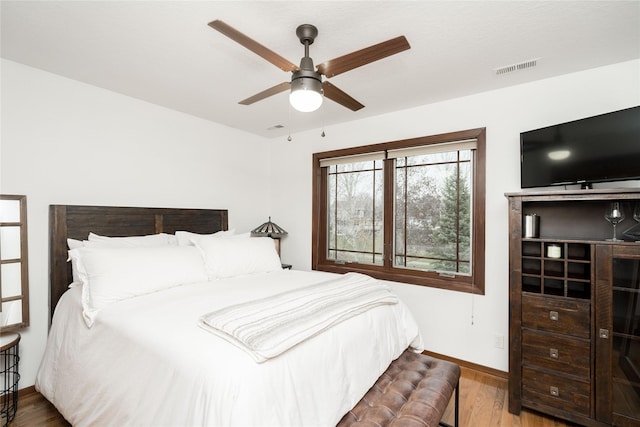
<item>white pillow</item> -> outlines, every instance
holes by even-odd
[[[107,248],[138,247],[151,247],[160,246],[177,245],[177,240],[175,236],[169,234],[163,233],[153,235],[141,236],[115,237],[111,237],[103,236],[90,232],[87,240],[67,239],[67,243],[70,250],[82,247]],[[78,276],[77,267],[72,259],[72,282],[69,287],[77,286],[82,284]]]
[[[191,283],[206,281],[207,275],[204,263],[199,251],[195,247],[162,246],[158,247],[128,248],[96,248],[84,247],[69,251],[70,258],[76,263],[79,277],[83,285],[82,293],[83,317],[90,328],[101,308],[118,301],[176,286]]]
[[[78,272],[77,263],[71,259],[70,255],[66,262],[71,262],[72,266],[72,282],[68,286],[69,288],[82,285]],[[84,246],[84,242],[79,240],[67,238],[67,242],[69,250],[80,248]]]
[[[71,249],[76,249],[84,246],[84,241],[68,238],[67,240],[68,248]]]
[[[185,231],[176,231],[175,236],[177,240],[177,244],[181,246],[193,246],[192,240],[197,239],[201,237],[229,237],[235,235],[235,229],[230,229],[232,230],[221,231],[211,234],[199,234],[191,232]]]
[[[203,237],[193,240],[196,247],[201,250],[208,274],[209,280],[245,275],[277,271],[282,269],[280,259],[276,251],[274,241],[269,237],[255,238],[228,238],[224,239],[208,237]]]
[[[170,234],[164,233],[140,236],[114,237],[103,236],[90,232],[88,238],[88,242],[101,242],[100,246],[105,247],[109,246],[116,247],[144,247],[168,245],[177,245],[178,243],[176,237]]]

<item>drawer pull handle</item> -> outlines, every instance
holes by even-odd
[[[555,397],[558,397],[559,395],[559,391],[558,387],[551,386],[550,389],[550,394]]]
[[[558,321],[559,316],[557,311],[551,311],[550,310],[549,315],[550,320],[554,321]]]
[[[550,348],[550,357],[556,359],[560,358],[559,357],[559,354],[558,349]]]

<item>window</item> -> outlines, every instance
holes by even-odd
[[[329,163],[321,162],[327,169],[327,193],[328,201],[327,224],[328,229],[327,242],[327,258],[344,262],[356,262],[382,265],[383,229],[383,152],[371,155],[360,156],[356,159],[352,158],[340,159]]]
[[[484,222],[485,128],[314,154],[313,235],[313,269],[336,272],[357,271],[382,279],[484,294]]]
[[[28,292],[28,264],[26,196],[0,195],[0,325],[3,331],[21,328],[29,325]]]

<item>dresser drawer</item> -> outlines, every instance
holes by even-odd
[[[523,362],[527,365],[532,365],[584,378],[588,382],[591,370],[590,365],[590,342],[583,339],[554,335],[548,333],[528,330],[524,330],[522,334],[522,348]]]
[[[523,400],[542,404],[569,412],[574,412],[586,416],[590,415],[590,383],[571,379],[561,375],[554,375],[524,367],[523,372],[522,394]]]
[[[538,330],[547,331],[584,338],[590,338],[590,302],[577,301],[540,296],[530,295],[523,295],[522,300],[522,326],[528,328]]]

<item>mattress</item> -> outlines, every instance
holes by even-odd
[[[418,352],[423,348],[417,324],[404,303],[378,306],[343,321],[323,332],[304,341],[274,358],[258,363],[240,348],[198,326],[200,316],[215,310],[321,282],[336,276],[330,273],[283,270],[276,272],[237,277],[174,287],[124,300],[103,308],[90,329],[83,320],[80,287],[71,288],[62,297],[56,309],[45,352],[36,380],[36,389],[52,402],[69,422],[78,426],[114,425],[159,426],[333,426],[359,401],[391,363],[408,348]]]

